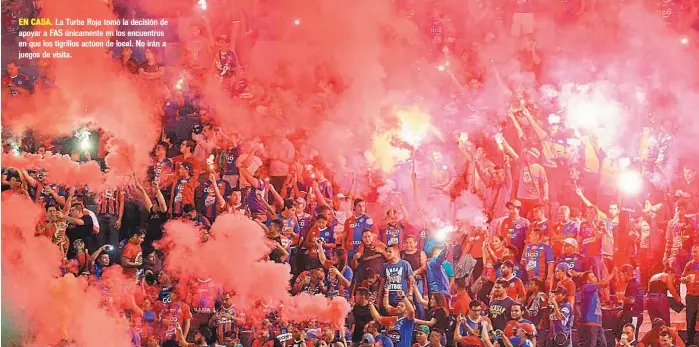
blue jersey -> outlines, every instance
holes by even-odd
[[[375,337],[376,343],[377,346],[388,347],[394,347],[394,345],[390,338],[388,336],[381,334]],[[347,339],[348,341],[351,339]]]
[[[300,235],[305,236],[309,230],[312,225],[311,218],[310,214],[304,212],[302,213],[297,215],[298,224],[300,232]]]
[[[323,241],[324,243],[328,244],[332,244],[336,243],[335,235],[334,230],[332,227],[329,226],[322,230],[319,230],[319,236]],[[329,259],[332,252],[332,248],[324,248],[325,256]]]
[[[57,204],[56,200],[51,194],[49,188],[55,192],[59,196],[65,197],[67,195],[65,190],[63,186],[52,184],[45,185],[37,180],[36,184],[33,188],[33,190],[30,194],[34,201],[38,203],[42,203],[46,207]]]
[[[396,347],[410,347],[412,344],[412,339],[415,323],[414,319],[409,319],[406,317],[391,317],[386,319],[389,320],[389,324],[384,324],[389,327],[387,331],[387,335]]]
[[[449,295],[449,281],[443,264],[445,260],[447,250],[445,247],[439,255],[428,260],[426,267],[426,271],[428,286],[430,292],[440,292],[446,295]]]
[[[386,263],[384,266],[383,277],[385,278],[389,293],[389,300],[394,303],[400,301],[400,299],[397,294],[398,291],[408,292],[409,281],[409,277],[414,275],[411,265],[406,260],[399,260],[396,264]]]
[[[322,195],[327,199],[332,200],[334,196],[333,192],[333,188],[332,185],[329,180],[325,180],[321,182],[319,182],[319,190]]]
[[[551,324],[552,333],[564,333],[569,336],[570,336],[573,323],[573,311],[569,301],[565,301],[559,304],[559,310],[562,315],[562,319],[558,320],[555,314],[552,312],[549,317]]]
[[[296,222],[295,224],[293,217],[285,218],[281,215],[278,215],[272,219],[268,219],[266,223],[266,224],[269,228],[273,219],[282,221],[282,227],[284,232],[289,231],[289,230],[295,232],[293,233],[299,234],[300,230],[299,226]]]
[[[628,283],[625,290],[624,295],[626,298],[635,300],[633,304],[624,303],[623,307],[623,311],[631,314],[634,316],[639,316],[643,314],[644,308],[644,292],[642,287],[639,282],[636,278],[632,278]]]
[[[602,313],[600,300],[598,292],[599,288],[597,284],[585,284],[582,288],[582,293],[583,305],[582,309],[584,325],[601,326],[602,322]]]
[[[34,79],[22,73],[18,73],[15,77],[8,76],[6,77],[4,83],[6,87],[11,87],[10,91],[10,95],[15,96],[21,94],[17,90],[21,88],[27,91],[33,91],[34,87]]]
[[[525,268],[522,267],[519,263],[515,263],[514,265],[513,274],[518,278],[523,281],[526,280],[524,276],[526,272]],[[496,278],[498,278],[502,277],[501,270],[501,266],[503,261],[498,261],[495,265],[495,272]]]
[[[578,253],[573,253],[569,255],[564,254],[559,256],[556,260],[555,264],[566,263],[570,266],[571,270],[576,272],[581,273],[589,269],[588,262],[584,256]],[[576,290],[582,287],[582,283],[580,277],[575,277],[574,281],[576,285]]]

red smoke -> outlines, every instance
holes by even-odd
[[[12,167],[16,169],[34,170],[42,168],[47,170],[50,176],[51,183],[67,185],[78,185],[87,184],[93,189],[98,189],[104,184],[105,176],[101,171],[98,163],[93,161],[88,163],[81,164],[72,160],[68,155],[58,156],[60,155],[47,155],[42,159],[40,155],[26,155],[19,157],[9,154],[2,154],[2,162],[4,167]]]
[[[271,303],[275,307],[281,303],[284,307],[283,314],[293,320],[299,321],[313,319],[340,325],[351,308],[344,298],[337,298],[330,301],[322,296],[310,297],[302,296],[291,296],[288,291],[291,278],[288,265],[262,260],[271,250],[270,241],[266,238],[262,229],[253,221],[230,215],[222,215],[217,218],[211,229],[211,239],[204,243],[200,242],[200,231],[189,223],[181,221],[171,221],[166,224],[166,235],[162,242],[168,253],[165,270],[183,279],[198,278],[210,278],[228,290],[235,292],[234,301],[242,308],[255,309],[258,302]]]
[[[55,346],[67,337],[80,346],[89,346],[106,342],[115,347],[128,347],[132,345],[127,334],[128,324],[124,319],[111,316],[100,306],[101,296],[96,288],[88,286],[85,278],[76,278],[72,276],[60,277],[61,256],[59,250],[47,237],[34,237],[35,226],[42,215],[41,207],[21,195],[2,200],[2,246],[3,300],[18,328],[25,337],[27,346]]]
[[[12,104],[9,112],[2,112],[3,125],[19,135],[26,129],[33,129],[35,134],[53,136],[70,135],[78,128],[87,124],[97,125],[115,140],[109,142],[107,150],[111,152],[107,161],[113,171],[109,176],[144,174],[149,163],[149,154],[160,134],[161,124],[159,111],[162,104],[161,91],[132,76],[122,73],[106,48],[42,48],[36,51],[65,51],[71,54],[71,59],[48,59],[49,63],[42,72],[54,79],[55,86],[31,96],[24,102]],[[116,18],[102,2],[92,2],[88,4],[75,0],[69,0],[60,4],[53,2],[42,3],[42,16],[53,20],[71,18],[86,21],[87,18],[103,20]],[[103,26],[85,26],[49,26],[37,27],[48,33],[52,30],[94,30],[111,31],[115,27]],[[37,38],[49,41],[55,39],[76,41],[80,44],[87,41],[109,41],[112,37],[54,37],[50,36]],[[114,158],[128,153],[126,159]]]

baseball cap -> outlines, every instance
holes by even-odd
[[[295,200],[295,201],[297,204],[301,204],[306,205],[306,200],[304,198],[300,198],[300,197]]]
[[[419,332],[421,332],[427,335],[431,334],[430,333],[430,328],[428,326],[424,325],[419,325],[416,331]]]
[[[556,269],[561,270],[567,272],[569,272],[571,269],[570,265],[568,263],[562,262],[556,265]]]
[[[509,208],[511,206],[518,207],[516,208],[520,208],[522,207],[522,203],[518,200],[514,199],[516,200],[509,201],[506,203],[506,207]]]
[[[366,344],[375,343],[375,340],[372,334],[368,334],[368,333],[363,335],[361,343]]]
[[[527,148],[525,151],[529,154],[531,155],[537,159],[539,159],[540,155],[540,153],[538,149],[531,147],[532,148]]]
[[[557,294],[568,295],[568,291],[567,288],[560,286],[553,291],[553,293]]]
[[[573,238],[567,238],[563,240],[563,243],[571,245],[577,248],[578,246],[578,245],[577,241]]]

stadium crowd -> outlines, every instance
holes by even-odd
[[[409,0],[396,2],[396,11],[414,20],[438,57],[443,51],[459,55],[450,79],[443,83],[446,94],[461,89],[444,109],[453,115],[464,115],[470,97],[482,87],[484,77],[496,79],[511,98],[498,135],[456,133],[453,143],[459,154],[448,156],[443,144],[428,147],[429,156],[419,158],[428,169],[398,171],[409,176],[413,186],[381,197],[382,178],[368,171],[367,190],[357,188],[358,176],[330,171],[321,158],[301,158],[297,144],[303,134],[278,132],[262,139],[247,139],[214,123],[200,97],[202,79],[216,75],[232,100],[272,117],[294,117],[284,112],[282,86],[258,84],[245,73],[253,62],[247,55],[259,34],[253,14],[234,20],[236,34],[212,37],[202,25],[191,25],[189,36],[180,38],[180,59],[165,66],[162,50],[124,48],[112,54],[116,66],[134,79],[168,87],[162,102],[162,137],[153,149],[149,179],[95,194],[88,186],[66,186],[53,183],[50,170],[2,167],[2,196],[25,195],[45,208],[45,220],[37,226],[36,237],[49,237],[65,256],[62,270],[65,276],[85,276],[98,283],[105,268],[117,263],[143,290],[126,314],[130,319],[134,346],[440,346],[682,346],[695,344],[699,294],[699,183],[693,161],[673,158],[671,127],[647,121],[637,154],[604,147],[593,134],[578,133],[533,98],[539,86],[513,82],[477,62],[481,46],[503,37],[515,38],[520,48],[514,59],[537,80],[541,80],[543,57],[534,39],[534,18],[538,11],[553,11],[560,20],[574,22],[595,12],[596,1],[564,1],[544,10],[525,0],[501,8],[488,1],[468,2],[477,9],[466,21],[485,23],[481,40],[465,44],[449,15],[436,0],[423,8]],[[241,215],[256,221],[276,247],[267,255],[270,261],[290,264],[290,292],[345,297],[353,306],[342,331],[318,321],[289,322],[272,311],[262,323],[246,320],[246,313],[229,304],[233,293],[208,279],[176,278],[163,270],[168,256],[159,243],[168,220],[190,220],[201,229],[201,242],[209,242],[211,225],[222,214]],[[61,139],[5,134],[4,153],[69,154],[78,162],[97,160],[104,167],[106,133],[93,129],[91,147],[83,146],[83,138]],[[3,84],[4,107],[23,94],[37,94],[52,87],[51,62],[43,60],[32,66],[7,61]],[[444,198],[454,204],[463,193],[479,197],[487,224],[473,225],[429,218],[432,200]],[[3,40],[16,40],[16,18],[41,12],[41,1],[3,0]],[[316,91],[293,97],[314,103],[318,114],[332,108],[343,83],[318,72]],[[649,2],[678,29],[691,25],[698,8],[692,1],[658,0]],[[660,185],[655,178],[669,170],[677,173],[670,184]],[[670,320],[672,310],[685,313],[686,327]],[[145,15],[115,6],[123,17]],[[650,330],[639,333],[646,316],[652,321]]]

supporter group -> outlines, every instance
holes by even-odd
[[[318,118],[336,108],[348,82],[332,77],[332,71],[316,71],[311,92],[296,93],[282,80],[266,85],[250,73],[258,62],[251,55],[260,39],[272,30],[257,20],[271,4],[242,6],[220,33],[205,22],[189,25],[187,32],[174,39],[177,50],[123,48],[110,50],[104,59],[112,60],[116,72],[148,90],[166,90],[157,96],[160,137],[154,141],[147,173],[134,175],[106,189],[54,181],[54,172],[39,165],[52,156],[68,155],[82,166],[95,162],[108,174],[109,130],[89,123],[70,136],[46,136],[31,129],[20,135],[3,127],[2,200],[30,199],[45,211],[33,234],[51,241],[62,256],[61,275],[78,277],[101,289],[104,274],[114,268],[139,286],[127,307],[104,307],[129,321],[128,335],[134,346],[288,346],[468,346],[694,346],[699,306],[699,183],[696,160],[674,145],[676,127],[658,117],[642,117],[631,151],[614,147],[594,132],[571,126],[563,110],[542,104],[536,96],[546,80],[547,55],[536,40],[540,17],[562,25],[610,28],[616,24],[592,19],[601,11],[621,11],[627,0],[548,1],[464,1],[466,16],[451,16],[445,1],[404,0],[393,3],[395,14],[407,18],[418,30],[415,39],[425,41],[425,60],[436,67],[427,73],[442,97],[431,117],[474,118],[487,125],[476,130],[447,128],[428,133],[422,143],[411,143],[410,154],[385,171],[367,164],[367,169],[342,171],[321,156],[305,155],[304,140],[312,130],[275,129],[263,137],[246,137],[241,129],[219,123],[206,102],[204,86],[214,78],[227,99],[251,113],[279,120],[294,118],[286,103],[309,104]],[[180,277],[168,270],[167,223],[178,219],[196,227],[201,244],[217,239],[212,227],[225,214],[253,220],[265,234],[270,250],[262,261],[289,264],[289,293],[344,298],[352,305],[342,327],[323,320],[291,321],[274,309],[264,308],[263,317],[233,305],[236,293],[210,278]],[[3,117],[31,97],[40,98],[58,85],[50,60],[17,61],[3,51]],[[637,5],[662,18],[671,31],[684,35],[678,44],[692,47],[699,6],[691,0],[639,0]],[[3,0],[3,47],[17,48],[18,18],[41,17],[43,1]],[[482,52],[499,40],[515,41],[516,53],[503,59],[517,63],[526,79],[515,79],[482,62]],[[486,84],[496,85],[507,101],[498,112],[475,112],[470,101],[484,92]],[[120,18],[147,18],[134,2],[109,1],[104,4]],[[35,154],[35,167],[12,167],[5,159]],[[55,346],[76,346],[71,336],[63,336]],[[22,338],[26,343],[43,332],[28,329]],[[295,19],[290,25],[303,26],[303,19]],[[343,149],[344,142],[326,144]],[[206,9],[206,1],[191,4]],[[102,291],[106,303],[111,291]]]

